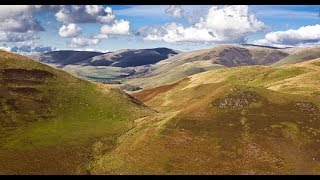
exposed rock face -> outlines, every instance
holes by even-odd
[[[307,102],[296,102],[294,106],[298,108],[300,110],[310,112],[314,112],[318,109],[317,108],[313,103]]]
[[[237,92],[235,91],[240,90],[235,86],[231,88],[230,91],[231,92]]]
[[[245,106],[257,101],[258,99],[258,94],[254,92],[250,91],[244,91],[239,94],[235,95],[233,94],[229,94],[226,98],[220,99],[217,102],[217,106],[221,109],[233,109],[242,108]],[[231,89],[231,91],[235,91],[237,90],[235,87]]]

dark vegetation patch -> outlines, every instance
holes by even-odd
[[[288,56],[289,54],[286,53],[281,51],[274,51],[267,54],[263,51],[256,51],[254,57],[255,64],[260,65],[269,65],[278,61]]]
[[[192,75],[196,74],[207,71],[203,68],[193,67],[195,68],[187,69],[184,73],[189,76]]]
[[[42,91],[37,90],[39,89],[28,87],[20,87],[18,88],[9,88],[9,91],[15,93],[26,95],[35,95],[40,93]]]
[[[223,50],[219,53],[219,56],[216,62],[215,60],[213,63],[217,63],[228,67],[241,66],[250,65],[254,65],[255,63],[252,58],[250,51],[244,48],[237,48],[231,47],[233,48],[227,48]]]
[[[4,83],[8,85],[38,85],[43,84],[43,81],[31,80],[14,79],[4,79]]]
[[[119,87],[121,90],[132,91],[136,91],[142,89],[141,87],[135,85],[125,84],[126,85],[122,85]]]
[[[47,78],[48,78],[55,76],[51,73],[47,71],[40,70],[34,69],[35,70],[17,69],[4,69],[3,72],[4,79],[20,79],[37,80],[43,81]]]
[[[104,83],[102,84],[123,84],[119,81],[115,80],[107,80],[102,82]]]
[[[153,64],[167,58],[167,56],[165,55],[163,55],[153,51],[143,51],[138,53],[132,52],[127,52],[125,53],[129,55],[123,55],[123,57],[118,61],[112,64],[112,66],[121,67],[129,67],[145,65],[149,64]]]

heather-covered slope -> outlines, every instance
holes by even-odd
[[[315,74],[319,74],[319,60],[314,60],[307,63],[279,68],[260,66],[226,68],[197,74],[174,83],[135,93],[134,96],[142,101],[147,105],[157,110],[160,114],[139,119],[135,121],[135,127],[118,138],[118,146],[110,152],[95,157],[90,166],[92,174],[195,174],[320,174],[320,110],[320,100],[318,84],[308,82],[317,80]],[[309,90],[295,89],[288,90],[291,84],[278,89],[273,89],[274,85],[292,81]],[[99,153],[99,148],[94,149]]]

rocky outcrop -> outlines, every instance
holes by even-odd
[[[227,97],[220,99],[216,102],[216,105],[221,109],[235,109],[242,108],[250,104],[251,103],[258,101],[258,99],[259,95],[256,93],[252,91],[242,91],[244,92],[236,93],[237,94],[233,93],[229,94]],[[236,87],[233,87],[231,90],[232,92],[237,91]]]

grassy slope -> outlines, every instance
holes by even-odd
[[[122,73],[119,71],[123,68],[118,67],[104,66],[91,66],[73,65],[70,65],[66,66],[62,69],[73,74],[76,76],[84,77],[85,78],[90,80],[99,81],[103,81],[111,79],[119,79],[124,76],[125,76],[129,75],[126,73]]]
[[[299,63],[305,61],[311,60],[320,57],[320,54],[319,47],[308,47],[306,48],[299,49],[295,50],[294,48],[294,52],[288,56],[272,64],[272,66],[279,66],[287,64],[292,64]]]
[[[167,84],[169,84],[182,79],[191,75],[211,70],[224,68],[224,66],[213,64],[212,63],[208,61],[204,61],[200,62],[196,62],[192,62],[186,63],[176,67],[170,68],[166,71],[160,73],[154,76],[149,77],[135,78],[127,80],[122,81],[128,84],[132,84],[146,89],[161,86]]]
[[[103,137],[108,140],[108,144],[113,147],[114,141],[120,134],[128,130],[132,124],[133,120],[152,113],[153,111],[147,108],[126,94],[116,89],[99,85],[74,77],[63,71],[56,69],[21,56],[1,51],[0,54],[0,130],[1,134],[0,139],[0,174],[56,174],[83,173],[85,168],[80,166],[84,164],[89,160],[91,152],[91,144],[99,139]]]
[[[281,52],[281,51],[269,48],[255,47],[247,46],[221,45],[213,48],[194,51],[179,54],[175,56],[162,61],[154,65],[153,64],[153,69],[150,74],[145,77],[131,79],[125,81],[126,83],[139,86],[146,89],[172,83],[187,77],[191,75],[206,71],[212,70],[219,69],[226,66],[240,66],[254,64],[261,65],[268,65],[281,59],[287,56],[287,53]]]
[[[231,68],[197,74],[172,84],[146,90],[133,95],[163,114],[135,120],[135,127],[117,139],[119,144],[113,151],[95,157],[91,165],[93,174],[109,173],[114,174],[263,174],[320,174],[320,110],[320,97],[317,89],[310,84],[303,82],[316,80],[315,76],[305,76],[319,72],[319,59],[303,64],[293,65],[288,67],[276,68],[259,66]],[[307,93],[300,91],[286,93],[279,91],[268,90],[267,88],[277,82],[284,82],[296,77],[296,83],[301,83],[311,90]],[[298,77],[305,77],[300,82]]]

